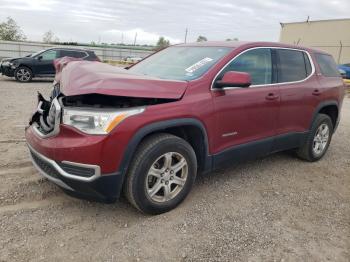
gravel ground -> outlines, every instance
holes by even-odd
[[[68,196],[55,186],[39,176],[30,162],[24,140],[24,127],[35,104],[37,89],[47,95],[50,90],[50,81],[36,81],[26,85],[0,76],[0,135],[0,261],[67,261],[73,259],[79,261],[299,261],[350,261],[350,99],[345,99],[341,123],[325,157],[317,163],[308,163],[299,160],[289,153],[280,153],[256,161],[245,163],[198,178],[190,196],[176,209],[160,216],[147,216],[138,212],[123,199],[110,205],[75,199]]]

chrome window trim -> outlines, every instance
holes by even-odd
[[[237,88],[242,89],[242,87],[232,87],[216,88],[214,87],[214,83],[220,73],[234,60],[241,55],[249,51],[257,49],[281,49],[297,51],[306,53],[307,55],[312,69],[310,75],[309,75],[304,79],[296,81],[285,82],[277,83],[266,84],[252,85],[247,88],[251,88],[264,87],[280,85],[291,84],[299,83],[307,81],[310,78],[315,74],[315,67],[314,62],[309,52],[305,50],[301,49],[284,47],[272,47],[267,46],[265,47],[255,47],[249,48],[241,52],[235,56],[221,68],[219,72],[216,74],[211,83],[210,91],[215,91],[224,90],[239,89]]]
[[[54,160],[50,159],[43,155],[38,152],[34,149],[28,144],[27,145],[32,153],[33,153],[44,161],[49,163],[50,164],[64,177],[75,180],[86,182],[90,182],[101,176],[101,170],[99,166],[95,165],[79,163],[67,161],[62,161],[62,163],[65,163],[70,165],[74,165],[80,167],[82,167],[91,168],[95,170],[95,174],[93,176],[89,177],[83,177],[75,175],[70,174],[63,170]],[[43,173],[45,173],[47,178],[48,175],[39,167],[38,166],[32,158],[32,161],[37,169]],[[61,180],[50,177],[52,181],[53,179],[58,180],[62,182]]]

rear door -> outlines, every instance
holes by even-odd
[[[319,102],[318,92],[320,92],[317,78],[315,75],[315,68],[310,55],[306,51],[286,48],[277,48],[273,50],[276,52],[277,66],[277,80],[280,91],[281,99],[281,104],[278,119],[278,125],[276,131],[280,138],[276,141],[274,150],[281,150],[298,146],[303,133],[309,129],[311,120],[315,109]]]
[[[215,137],[216,153],[233,150],[232,153],[225,154],[226,156],[222,158],[217,158],[215,164],[219,165],[228,158],[232,161],[250,158],[260,155],[268,154],[272,148],[273,138],[276,133],[276,126],[278,114],[280,97],[278,88],[274,84],[273,55],[270,48],[255,48],[243,52],[227,65],[214,81],[213,89],[212,91],[215,109],[216,128]],[[250,74],[252,79],[252,85],[247,88],[225,88],[223,89],[215,88],[215,81],[220,80],[226,71],[235,71],[246,72]],[[236,147],[239,151],[234,151]]]

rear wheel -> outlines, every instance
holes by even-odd
[[[316,161],[322,158],[325,154],[330,144],[333,132],[333,126],[331,118],[327,115],[323,114],[319,114],[316,118],[309,134],[306,142],[297,152],[298,156],[303,159],[311,162]]]
[[[15,79],[20,82],[29,82],[31,81],[33,76],[32,71],[27,67],[21,66],[17,68],[14,73]]]
[[[196,156],[193,149],[185,140],[170,134],[157,134],[151,136],[141,143],[137,151],[130,166],[124,186],[124,191],[130,203],[143,212],[151,214],[158,214],[166,212],[174,208],[183,201],[191,189],[195,179],[197,168]]]

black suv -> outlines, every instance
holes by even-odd
[[[20,82],[29,82],[34,77],[51,77],[55,75],[55,69],[53,64],[53,60],[59,58],[67,56],[69,57],[80,58],[84,60],[93,61],[100,61],[93,51],[80,49],[54,48],[49,49],[40,51],[36,53],[20,58],[13,58],[3,59],[0,64],[0,72],[4,75],[11,77],[15,77],[16,80]]]

